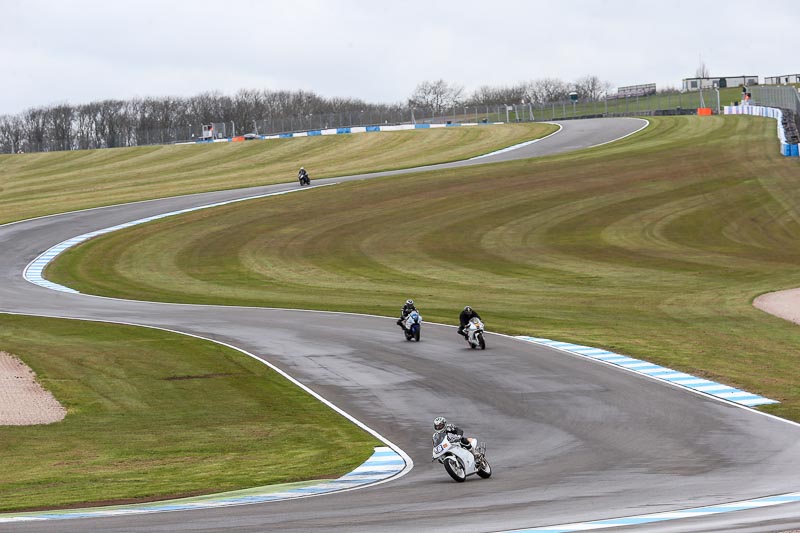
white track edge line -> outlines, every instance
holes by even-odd
[[[343,417],[385,444],[400,456],[405,463],[405,467],[395,475],[373,483],[360,485],[334,491],[338,493],[348,492],[378,485],[401,478],[410,472],[414,465],[413,461],[407,453],[398,446],[376,431],[328,400],[275,365],[243,349],[229,343],[201,336],[164,327],[120,321],[97,319],[89,319],[63,316],[23,313],[2,311],[0,314],[5,314],[19,316],[30,316],[46,318],[51,318],[109,324],[116,324],[134,327],[143,327],[195,338],[224,346],[244,354],[262,363]],[[309,494],[301,497],[308,497],[329,494],[329,493]],[[243,502],[235,505],[248,505],[253,503]],[[166,510],[153,512],[168,512]]]

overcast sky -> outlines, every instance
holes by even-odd
[[[405,102],[419,82],[441,78],[471,91],[482,85],[507,85],[548,76],[570,81],[591,73],[615,87],[654,82],[660,87],[680,87],[682,78],[694,76],[701,59],[713,76],[753,75],[766,76],[800,73],[800,53],[796,47],[800,15],[799,0],[720,1],[552,0],[327,0],[0,0],[0,114],[15,114],[29,108],[61,103],[81,104],[99,100],[154,96],[190,96],[215,89],[232,96],[238,89],[309,90],[327,97],[353,97],[376,103]]]

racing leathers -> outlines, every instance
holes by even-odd
[[[433,440],[436,441],[436,435],[442,432],[446,432],[448,440],[452,442],[457,440],[460,441],[461,446],[467,450],[474,453],[472,446],[467,438],[463,436],[464,431],[454,424],[448,423],[443,430],[437,431],[433,434]]]
[[[413,311],[417,310],[414,304],[405,303],[401,311],[401,316],[397,321],[397,325],[401,327],[405,332],[406,328],[405,325],[405,321],[409,314]]]
[[[472,318],[481,318],[477,312],[470,308],[469,311],[465,310],[461,312],[459,317],[460,323],[458,333],[466,338],[467,334],[464,330],[469,323]]]

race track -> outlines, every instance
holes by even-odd
[[[234,345],[272,363],[401,447],[416,464],[408,475],[376,487],[305,499],[183,512],[0,525],[2,531],[313,531],[495,531],[620,517],[712,505],[800,491],[800,427],[721,400],[631,374],[614,367],[500,335],[488,335],[486,352],[470,351],[451,327],[425,324],[422,343],[406,343],[392,318],[317,312],[133,302],[57,292],[30,284],[21,277],[26,265],[51,246],[76,235],[165,212],[298,187],[292,184],[191,195],[52,216],[0,226],[0,311],[148,325],[189,333]],[[494,477],[454,484],[438,463],[430,464],[431,420],[442,413],[487,442]],[[642,121],[629,119],[563,121],[561,132],[525,147],[476,160],[442,165],[448,167],[546,155],[609,142],[643,127]],[[800,502],[780,506],[650,524],[646,531],[781,531],[800,527]],[[314,185],[397,174],[409,170],[314,181]]]

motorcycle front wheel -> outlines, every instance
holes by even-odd
[[[477,471],[478,476],[485,479],[491,477],[492,472],[491,467],[488,461],[484,458],[482,458],[480,467]]]
[[[465,470],[461,462],[457,457],[453,456],[448,456],[444,461],[444,465],[445,469],[454,481],[459,482],[464,482],[466,479],[466,475]]]
[[[486,346],[484,338],[482,333],[480,333],[477,335],[480,348],[483,350],[485,350]]]
[[[414,338],[416,342],[419,342],[420,340],[421,328],[422,327],[418,326],[415,329],[414,334]]]

